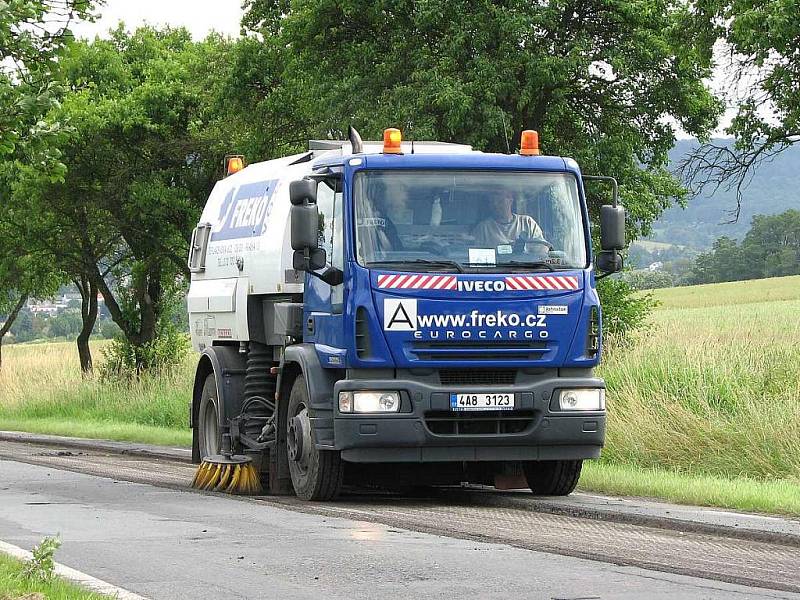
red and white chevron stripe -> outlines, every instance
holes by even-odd
[[[453,290],[457,288],[457,277],[449,275],[400,274],[384,274],[377,277],[378,288],[383,289],[414,289],[437,290]]]
[[[519,275],[504,278],[508,290],[577,290],[579,286],[578,278],[574,276],[533,276]]]

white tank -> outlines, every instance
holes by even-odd
[[[312,162],[307,160],[294,165],[309,154],[305,153],[251,165],[218,182],[211,193],[193,237],[189,260],[192,279],[188,297],[188,309],[192,342],[196,350],[201,350],[216,340],[230,340],[245,341],[249,340],[246,307],[248,294],[294,294],[303,292],[302,277],[292,269],[289,220],[289,183],[311,173]]]

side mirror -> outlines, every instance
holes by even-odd
[[[317,249],[319,244],[319,235],[318,231],[319,223],[319,212],[316,204],[293,205],[290,210],[291,234],[291,245],[293,250],[298,251],[308,250],[312,251]]]
[[[603,251],[598,254],[596,258],[596,269],[605,273],[599,277],[601,277],[618,272],[623,270],[623,260],[621,255],[616,251]]]
[[[291,246],[294,251],[293,260],[293,268],[297,270],[312,271],[324,267],[326,263],[326,251],[319,248],[319,211],[316,202],[317,183],[309,179],[302,180],[294,181],[290,184],[290,201],[292,205],[290,211]]]
[[[314,271],[325,267],[327,263],[327,255],[324,249],[317,248],[312,250],[296,250],[293,255],[293,268],[298,271]]]
[[[317,192],[317,182],[311,179],[304,179],[291,182],[289,191],[290,201],[293,206],[296,206],[304,204],[316,204]]]
[[[601,206],[600,221],[601,247],[603,251],[617,251],[625,248],[625,211],[622,206],[612,205]]]

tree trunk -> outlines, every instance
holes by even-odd
[[[8,316],[6,321],[0,329],[0,370],[2,367],[2,341],[4,336],[8,333],[19,313],[25,305],[28,299],[28,294],[24,292]]]
[[[80,361],[81,370],[84,374],[91,373],[93,366],[91,351],[89,344],[89,340],[97,319],[98,312],[97,287],[87,276],[82,276],[74,282],[80,291],[82,298],[81,314],[82,320],[82,328],[77,338],[76,344]]]

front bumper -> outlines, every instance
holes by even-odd
[[[563,370],[519,372],[514,384],[498,386],[472,385],[441,385],[437,371],[424,373],[397,371],[397,378],[347,379],[336,382],[333,398],[338,398],[338,391],[363,390],[400,390],[402,402],[401,412],[389,414],[343,414],[338,411],[338,403],[334,402],[334,442],[343,459],[350,462],[418,462],[492,461],[585,459],[598,457],[604,442],[606,419],[605,411],[571,413],[557,410],[553,400],[555,390],[569,388],[605,388],[602,379]],[[516,393],[517,405],[514,411],[464,412],[449,411],[450,393],[481,393]]]

